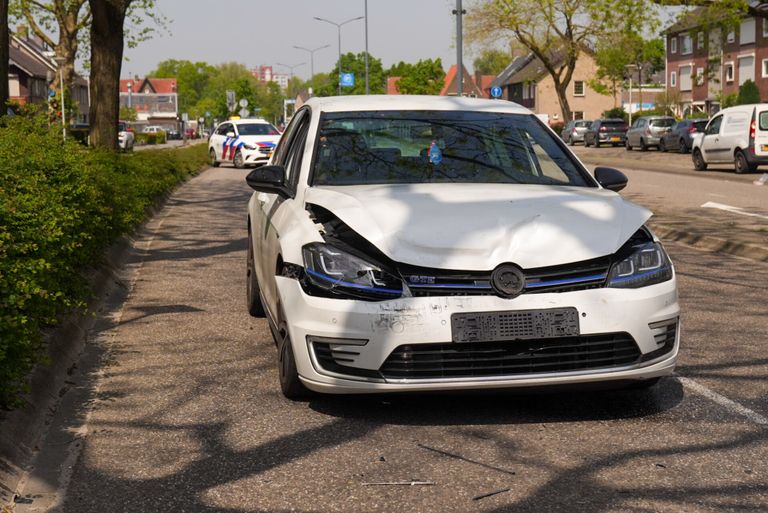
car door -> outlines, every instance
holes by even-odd
[[[222,123],[217,127],[213,133],[210,138],[210,147],[214,150],[217,160],[222,160],[222,148],[225,138],[226,131],[225,127],[228,123]]]
[[[256,254],[256,266],[262,294],[270,309],[276,305],[278,300],[275,276],[276,266],[280,252],[279,234],[272,224],[272,219],[286,203],[296,201],[292,198],[286,199],[276,194],[257,193],[257,205],[260,210],[259,215],[259,220],[254,227],[259,232],[253,234]],[[300,169],[303,158],[309,122],[309,111],[305,109],[297,112],[282,138],[272,162],[273,165],[280,165],[285,169],[286,177],[285,183],[295,196]]]
[[[724,115],[718,115],[711,120],[705,130],[700,148],[707,163],[730,161],[730,156],[727,147],[721,141],[721,132]]]
[[[768,157],[768,109],[763,105],[756,107],[755,118],[755,155],[759,157]]]

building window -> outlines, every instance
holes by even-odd
[[[687,35],[682,36],[681,47],[681,54],[685,55],[692,53],[692,40],[690,34],[685,34]]]
[[[727,35],[727,42],[731,43],[735,41],[735,33],[734,31],[730,31]]]
[[[674,36],[670,38],[670,53],[677,53],[677,36]]]
[[[573,119],[576,120],[583,120],[584,118],[584,112],[582,111],[574,111],[573,114]]]
[[[704,68],[699,66],[696,70],[696,77],[695,82],[697,86],[700,86],[704,84]]]
[[[749,18],[742,20],[741,25],[739,36],[741,46],[742,45],[751,44],[755,43],[756,22],[754,18]]]
[[[574,81],[574,96],[585,96],[584,81]]]
[[[768,78],[768,59],[763,59],[762,62],[762,77],[764,78]]]
[[[762,34],[764,38],[768,38],[768,18],[762,18]]]
[[[744,56],[738,57],[739,80],[738,81],[739,85],[743,85],[748,79],[754,81],[755,77],[755,57],[750,55],[751,56]]]
[[[676,87],[677,85],[677,73],[674,71],[672,71],[670,75],[670,86],[672,87]]]
[[[733,62],[729,62],[725,64],[725,74],[726,82],[733,82],[734,80],[734,66]]]
[[[523,100],[527,100],[529,97],[529,87],[528,83],[523,83],[522,94],[522,98]]]
[[[681,66],[679,69],[679,76],[680,82],[679,87],[681,91],[690,91],[692,88],[692,66]]]
[[[704,32],[699,32],[697,35],[697,49],[703,49],[704,47],[704,43],[705,39]]]

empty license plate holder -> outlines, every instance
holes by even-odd
[[[554,309],[521,310],[517,311],[462,313],[455,313],[451,315],[452,342],[462,343],[541,339],[576,336],[580,334],[579,314],[576,308],[558,308]]]

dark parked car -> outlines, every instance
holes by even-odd
[[[625,145],[627,150],[632,150],[633,147],[638,147],[641,151],[645,151],[650,147],[655,147],[660,150],[660,141],[662,136],[673,126],[675,122],[674,118],[667,116],[643,116],[636,119],[630,129],[628,130]]]
[[[584,134],[584,143],[585,147],[592,145],[599,148],[601,144],[610,144],[614,146],[623,145],[626,139],[627,125],[622,119],[613,118],[607,119],[599,119],[594,121]]]
[[[181,140],[182,136],[180,132],[176,129],[166,130],[166,139],[169,140]]]
[[[664,151],[677,149],[682,153],[687,153],[691,150],[693,142],[693,135],[699,132],[703,132],[708,122],[708,119],[688,119],[680,121],[671,127],[670,131],[665,134],[659,144],[659,150]]]
[[[561,133],[561,137],[563,141],[573,146],[577,142],[584,142],[584,134],[592,123],[592,121],[586,120],[572,120],[566,124]]]

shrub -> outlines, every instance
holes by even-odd
[[[746,80],[739,88],[737,99],[737,105],[744,105],[760,103],[760,93],[757,85],[751,80]]]
[[[616,107],[603,112],[602,117],[605,118],[615,118],[622,119],[627,122],[628,116],[627,112],[622,108],[620,107]]]
[[[185,149],[148,151],[126,156],[88,149],[71,140],[61,143],[58,128],[49,128],[43,119],[18,117],[0,119],[0,405],[10,405],[24,388],[24,379],[34,364],[42,360],[45,353],[41,329],[55,324],[62,315],[83,307],[89,296],[86,282],[80,272],[88,267],[98,264],[105,248],[144,219],[146,210],[156,199],[190,174],[200,169],[206,160],[205,145],[196,145]]]

